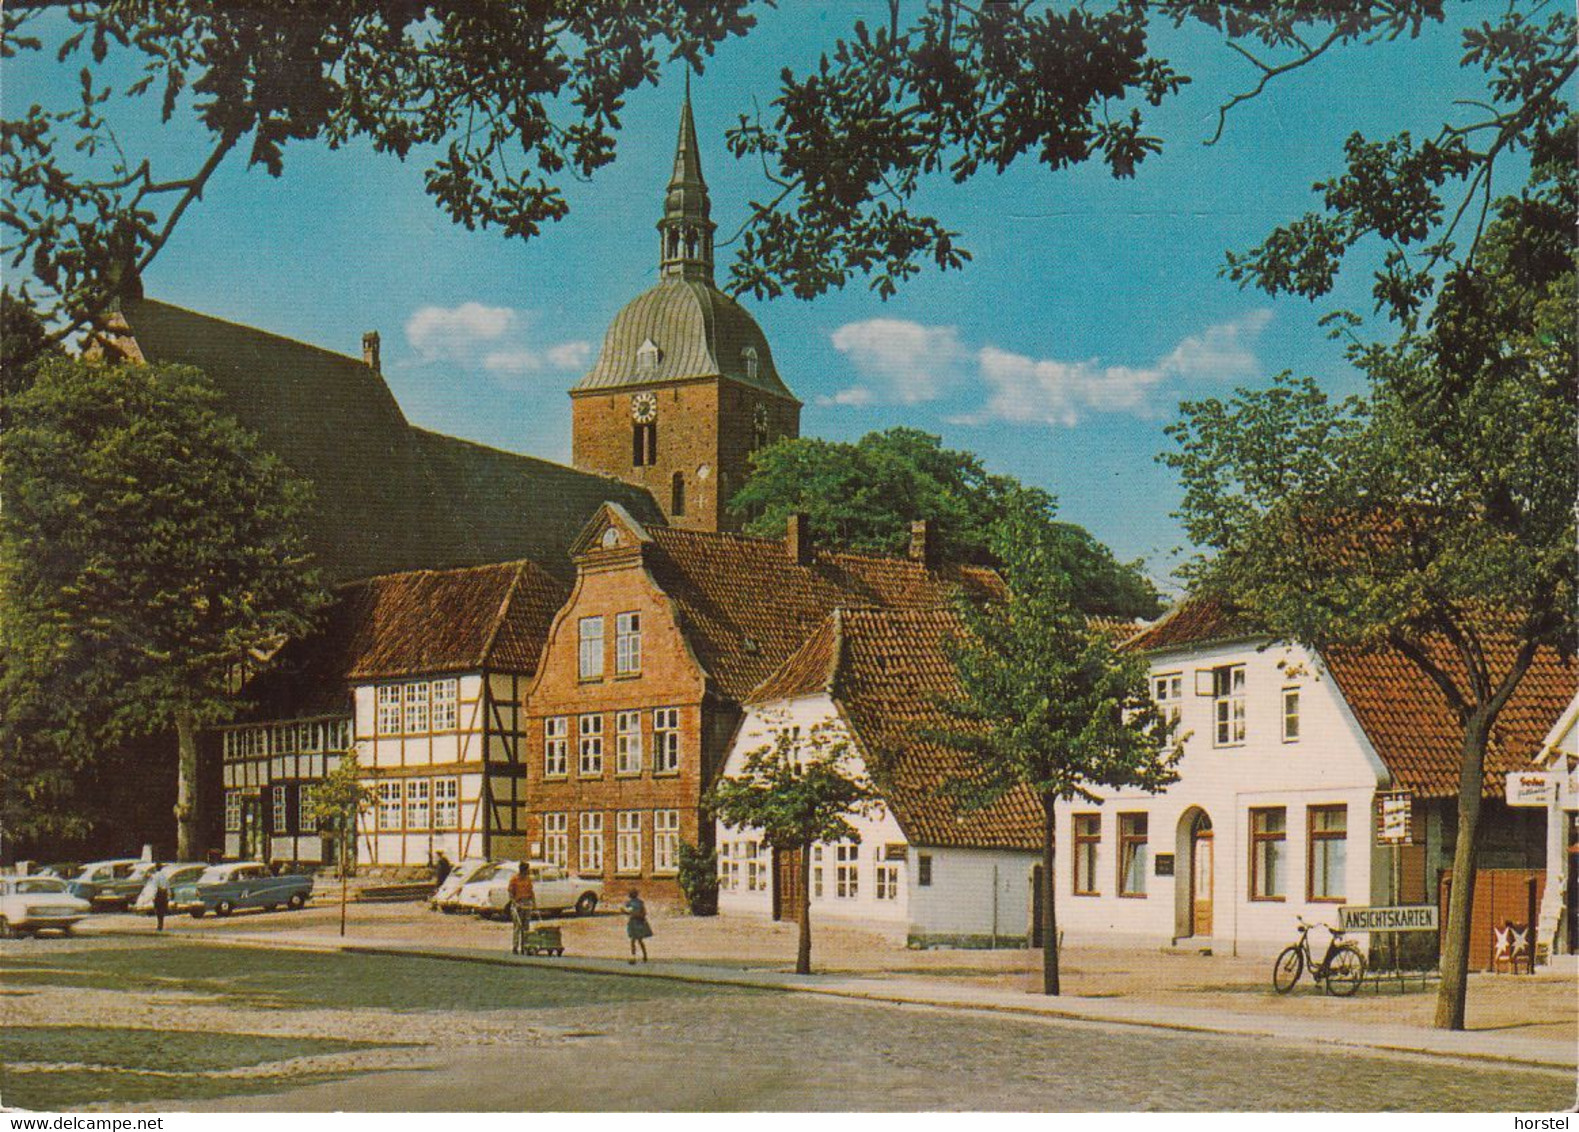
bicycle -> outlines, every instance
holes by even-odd
[[[1273,987],[1278,994],[1287,994],[1292,990],[1305,969],[1309,969],[1313,982],[1324,985],[1328,994],[1345,997],[1353,994],[1363,982],[1366,966],[1364,956],[1354,943],[1343,941],[1343,930],[1324,925],[1311,924],[1296,916],[1300,934],[1298,942],[1284,949],[1278,956],[1274,966]],[[1326,927],[1330,934],[1328,949],[1319,964],[1312,958],[1308,939],[1309,931],[1318,926]]]

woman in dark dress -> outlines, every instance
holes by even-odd
[[[653,935],[644,903],[640,898],[638,890],[631,889],[622,910],[628,915],[627,928],[627,935],[630,941],[631,958],[629,962],[635,964],[637,951],[639,946],[642,961],[646,962],[648,958],[646,944],[646,940]]]

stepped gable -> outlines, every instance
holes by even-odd
[[[1390,645],[1368,647],[1334,646],[1322,651],[1321,660],[1398,788],[1409,789],[1425,798],[1454,797],[1458,788],[1462,732],[1443,692],[1412,661]],[[1579,665],[1549,649],[1542,649],[1493,728],[1485,765],[1483,795],[1503,797],[1506,773],[1530,769],[1548,731],[1572,700],[1579,678]],[[1173,650],[1234,641],[1267,640],[1215,598],[1188,599],[1128,642],[1126,647],[1146,651]],[[1511,633],[1490,632],[1483,635],[1493,670],[1506,670],[1515,648]],[[1449,673],[1464,673],[1463,660],[1445,639],[1427,646],[1432,661]]]
[[[811,636],[837,606],[934,607],[946,605],[960,589],[977,596],[1002,595],[1002,582],[993,571],[973,567],[930,570],[913,560],[815,550],[803,566],[789,556],[784,542],[725,533],[652,526],[645,560],[654,577],[678,608],[688,640],[718,693],[740,703]]]
[[[649,522],[662,523],[662,514],[645,490],[600,476],[410,427],[380,374],[362,360],[149,299],[127,299],[119,312],[128,338],[114,342],[116,350],[151,363],[180,363],[201,369],[222,393],[225,407],[273,453],[313,485],[315,498],[308,536],[315,555],[331,582],[417,569],[438,569],[528,557],[564,579],[572,576],[568,544],[604,499],[615,499]]]
[[[527,559],[478,567],[384,575],[336,587],[336,599],[323,625],[313,635],[288,643],[270,665],[247,685],[243,695],[255,705],[248,714],[257,719],[349,709],[349,684],[419,675],[439,675],[490,669],[529,676],[534,673],[553,618],[568,596],[569,586]]]

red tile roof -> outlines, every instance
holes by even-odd
[[[336,588],[337,599],[322,627],[315,634],[287,644],[270,667],[249,683],[244,693],[256,706],[251,715],[265,719],[281,714],[304,715],[346,704],[349,684],[382,679],[487,669],[531,675],[535,670],[552,618],[568,595],[568,587],[528,560],[477,567],[384,575]]]
[[[975,567],[947,567],[933,571],[910,559],[817,550],[805,566],[792,561],[782,541],[653,526],[643,557],[653,576],[678,607],[685,634],[716,691],[730,700],[743,701],[811,637],[835,608],[934,608],[947,605],[960,590],[979,596],[1002,595],[1003,583],[995,572]]]
[[[1019,786],[990,806],[972,811],[959,807],[945,789],[948,783],[969,777],[968,755],[930,736],[955,725],[941,705],[960,691],[948,644],[964,631],[956,615],[949,609],[836,610],[751,697],[760,702],[829,692],[854,734],[869,771],[908,840],[918,845],[1035,850],[1041,845],[1042,811],[1034,793]]]
[[[1355,717],[1399,788],[1409,789],[1425,797],[1445,797],[1457,794],[1462,732],[1441,690],[1412,662],[1390,646],[1368,648],[1334,647],[1323,651],[1322,658]],[[1501,798],[1506,772],[1529,768],[1545,736],[1579,689],[1579,667],[1550,650],[1542,650],[1493,729],[1485,767],[1484,794]],[[1150,651],[1184,648],[1232,640],[1266,639],[1214,599],[1189,599],[1128,642],[1126,647]],[[1508,635],[1487,634],[1486,639],[1492,670],[1506,669],[1514,643]],[[1430,650],[1434,661],[1449,672],[1463,672],[1462,661],[1445,641]]]

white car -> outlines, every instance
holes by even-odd
[[[531,868],[536,906],[541,911],[572,910],[581,915],[592,915],[602,895],[601,879],[573,876],[560,866],[541,861],[532,861]],[[461,888],[457,903],[462,910],[473,912],[485,918],[503,918],[507,915],[509,882],[519,871],[520,861],[505,861],[479,873],[476,878]]]
[[[18,934],[36,933],[42,930],[57,930],[68,934],[74,925],[88,916],[91,910],[90,902],[71,895],[65,881],[53,876],[24,876],[20,877],[0,877],[0,938],[9,938]]]
[[[496,867],[498,862],[483,858],[467,858],[454,865],[443,883],[437,887],[429,902],[432,909],[450,913],[460,910],[458,901],[461,890],[465,885],[476,879],[485,871]]]
[[[109,911],[124,910],[134,899],[153,870],[153,862],[135,858],[125,858],[100,861],[85,865],[80,873],[68,882],[68,891],[73,895],[89,902],[94,911]]]
[[[135,913],[149,915],[153,913],[153,901],[156,877],[161,874],[167,879],[171,893],[170,912],[187,911],[190,906],[180,906],[175,897],[175,891],[178,885],[191,887],[209,866],[202,863],[185,862],[166,865],[163,869],[149,876],[139,894],[130,906],[130,910]]]

